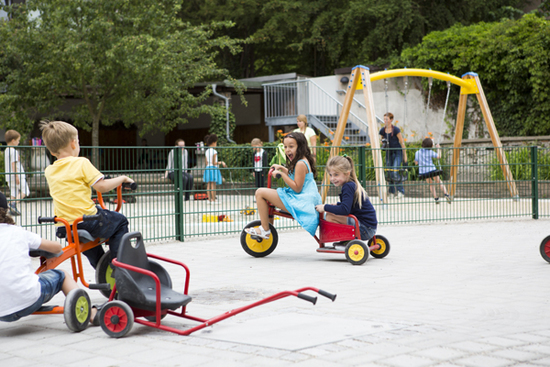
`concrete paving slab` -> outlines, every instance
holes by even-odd
[[[351,338],[359,337],[379,332],[402,328],[404,325],[341,318],[292,313],[286,313],[282,315],[264,317],[237,324],[226,325],[220,324],[211,329],[197,332],[194,336],[232,342],[244,343],[253,346],[262,346],[294,351],[329,343],[334,343]]]
[[[458,366],[550,366],[550,319],[546,318],[549,300],[550,265],[541,258],[537,246],[550,232],[550,219],[487,221],[479,219],[470,223],[442,223],[434,225],[383,226],[378,230],[391,241],[392,250],[386,259],[369,259],[363,266],[351,266],[342,256],[317,254],[315,241],[305,231],[281,232],[279,245],[273,254],[265,258],[253,258],[243,252],[237,235],[197,241],[147,244],[148,252],[184,261],[191,269],[190,293],[195,298],[188,308],[189,313],[203,317],[210,317],[241,306],[282,290],[314,285],[339,295],[335,302],[320,297],[316,306],[295,298],[289,298],[255,308],[187,337],[136,325],[126,338],[112,340],[99,328],[90,327],[77,335],[68,331],[61,316],[31,316],[14,323],[0,323],[0,366],[97,366],[101,365],[166,367],[179,365],[198,366],[386,366],[399,365]],[[175,289],[182,289],[185,279],[184,273],[177,268],[168,267]],[[181,328],[193,325],[191,321],[167,317],[164,321]],[[89,291],[93,303],[102,303],[106,300],[97,291]],[[93,269],[85,264],[86,279],[94,281]],[[342,331],[341,320],[350,320],[350,332]],[[300,339],[312,332],[315,343]],[[58,294],[52,303],[62,304],[64,297]],[[317,334],[341,335],[326,340]],[[371,325],[385,325],[389,327],[373,330]],[[322,331],[317,325],[321,320],[326,324]],[[163,353],[164,358],[153,358],[157,353]],[[71,270],[68,261],[61,268]],[[24,353],[34,347],[35,353]]]

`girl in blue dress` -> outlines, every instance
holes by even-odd
[[[275,189],[267,188],[259,188],[255,195],[261,222],[261,226],[257,228],[246,228],[245,231],[251,235],[266,239],[272,235],[268,224],[273,223],[273,218],[269,218],[269,202],[282,210],[290,213],[304,229],[314,236],[319,223],[319,216],[314,207],[322,203],[315,181],[316,170],[315,161],[310,151],[305,135],[299,132],[293,132],[285,136],[283,142],[286,156],[289,163],[287,167],[276,164],[271,167],[275,169],[271,174],[275,176],[280,175],[288,187]]]
[[[216,204],[216,185],[221,185],[223,182],[219,166],[227,167],[224,161],[218,161],[218,156],[217,152],[214,148],[217,146],[217,142],[218,138],[216,134],[205,135],[204,142],[210,148],[205,152],[206,164],[205,170],[203,176],[203,181],[207,186],[207,193],[208,199],[211,204]]]

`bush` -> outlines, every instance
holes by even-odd
[[[525,181],[530,181],[532,178],[532,170],[531,147],[520,147],[522,148],[505,149],[505,155],[512,173],[514,180]],[[542,148],[538,148],[537,151],[538,175],[538,180],[550,180],[550,150]],[[490,163],[490,179],[494,181],[499,180],[504,180],[504,176],[498,158],[495,154]]]

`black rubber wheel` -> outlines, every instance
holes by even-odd
[[[134,323],[134,315],[130,306],[123,302],[118,300],[116,301],[111,301],[104,305],[99,314],[99,322],[104,332],[111,337],[116,338],[124,337],[131,329]]]
[[[544,238],[540,245],[540,253],[543,259],[548,262],[550,263],[550,236],[546,236],[548,237]]]
[[[383,258],[387,256],[390,251],[390,244],[388,240],[384,236],[380,235],[376,235],[375,237],[376,239],[376,243],[374,243],[374,238],[371,238],[368,243],[368,247],[370,247],[376,244],[380,245],[381,246],[379,250],[374,250],[369,253],[375,258]]]
[[[274,226],[270,224],[271,235],[269,239],[258,239],[252,238],[252,236],[243,230],[240,239],[241,245],[245,252],[254,257],[264,257],[272,253],[275,249],[277,245],[278,241],[278,234]],[[261,223],[260,219],[249,223],[244,228],[256,227],[260,227]]]
[[[354,265],[360,265],[364,263],[368,259],[369,253],[367,246],[362,241],[358,240],[351,240],[346,246],[345,250],[345,254],[347,261]]]
[[[172,283],[171,278],[168,272],[158,263],[154,261],[149,260],[150,269],[158,276],[162,286],[164,287],[168,287],[172,290]],[[156,322],[156,316],[146,316],[145,319],[151,322]],[[161,320],[165,318],[168,315],[166,314],[161,315]]]
[[[82,289],[73,289],[67,294],[64,304],[64,317],[67,327],[74,332],[79,332],[85,329],[89,324],[91,313],[91,303],[87,292]]]
[[[110,290],[100,290],[101,294],[107,298],[109,298],[112,289],[115,283],[115,279],[113,275],[113,267],[110,266],[111,263],[110,258],[110,251],[108,250],[101,258],[96,268],[95,279],[96,277],[96,283],[100,284],[107,283],[111,285]]]

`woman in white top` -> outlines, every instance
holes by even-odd
[[[297,116],[297,122],[298,128],[293,131],[296,132],[300,132],[304,134],[306,138],[309,147],[313,155],[317,154],[316,153],[317,137],[315,132],[312,128],[308,127],[307,117],[302,114]]]

